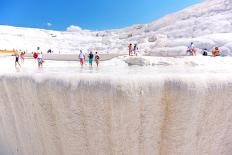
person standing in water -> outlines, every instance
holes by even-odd
[[[93,60],[94,56],[92,52],[90,52],[88,57],[89,59],[89,65],[92,67]]]
[[[192,43],[188,46],[187,53],[190,53],[191,56],[196,56],[196,51],[195,46],[193,42],[190,42]]]
[[[97,51],[95,54],[95,61],[97,65],[97,68],[99,66],[100,58],[99,54],[98,53]]]
[[[38,53],[37,59],[38,63],[38,67],[41,68],[43,67],[43,63],[44,61],[42,51],[41,52],[40,47],[38,47],[37,50],[37,55]]]
[[[26,55],[25,51],[22,51],[20,54],[20,58],[22,63],[24,63],[25,57],[25,53]]]
[[[134,44],[134,50],[133,48],[134,54],[135,55],[137,56],[138,55],[137,51],[138,53],[138,48],[137,44]]]
[[[19,62],[19,54],[17,50],[14,50],[15,56],[15,68],[17,68],[17,64],[20,68],[21,66]]]
[[[129,49],[129,56],[133,55],[132,54],[132,44],[130,43],[128,47]]]
[[[216,48],[212,51],[212,54],[214,57],[222,55],[221,54],[221,52],[219,48],[218,47],[214,47]]]
[[[38,54],[38,59],[37,57],[38,63],[38,67],[41,68],[43,67],[44,59],[43,61],[43,56],[42,52]]]
[[[84,64],[85,58],[84,52],[83,54],[82,50],[80,50],[79,58],[81,66],[85,65]]]

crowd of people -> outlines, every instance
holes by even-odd
[[[93,52],[89,52],[88,57],[86,57],[86,55],[81,49],[79,55],[79,60],[82,67],[85,63],[87,59],[85,59],[88,58],[88,62],[90,67],[93,67],[93,63],[94,61],[96,62],[96,66],[98,67],[100,62],[100,55],[96,51],[94,55]],[[13,50],[15,57],[15,67],[21,67],[21,64],[24,63],[25,56],[26,52],[24,51],[18,50],[20,51],[16,50]],[[42,68],[45,61],[44,62],[44,57],[43,53],[40,48],[41,47],[37,47],[37,48],[36,52],[32,52],[33,56],[34,59],[37,60],[38,64],[38,68]]]
[[[138,46],[139,45],[135,44],[134,45],[130,43],[128,47],[129,55],[130,56],[135,56],[133,55],[137,56],[138,54]],[[197,50],[193,42],[191,42],[187,49],[187,55],[194,56],[198,55],[197,54]],[[213,57],[221,56],[222,54],[221,49],[220,51],[219,47],[215,47],[211,52]],[[209,56],[210,54],[210,50],[209,52],[207,48],[203,48],[205,49],[202,49],[202,55],[205,56]]]
[[[87,54],[86,54],[81,50],[80,49],[79,57],[80,65],[83,66],[84,66],[85,62],[87,62],[86,60],[88,59],[89,66],[92,67],[93,65],[94,60],[98,68],[100,61],[100,57],[97,51],[94,55],[92,51]],[[15,67],[17,67],[17,66],[21,67],[21,64],[24,63],[25,56],[26,52],[25,51],[17,50],[13,50],[15,55]],[[35,52],[33,52],[33,58],[37,60],[39,69],[40,68],[43,67],[44,59],[44,57],[42,51],[41,52],[40,47],[37,47],[37,51]],[[128,47],[129,52],[129,56],[137,56],[138,54],[138,46],[139,45],[135,44],[134,45],[130,43]],[[191,42],[187,49],[187,55],[194,56],[196,56],[197,52],[196,48],[193,42]],[[221,50],[217,47],[216,47],[211,51],[211,55],[214,57],[221,56],[222,54]],[[203,48],[205,49],[202,49],[202,55],[205,56],[209,56],[210,54],[210,50],[209,52],[207,48]],[[54,53],[49,49],[47,53]]]
[[[187,49],[187,55],[194,56],[196,56],[196,51],[197,51],[193,42],[191,42]],[[223,55],[222,54],[221,49],[220,51],[219,47],[215,47],[211,52],[212,56],[215,57]],[[206,48],[202,49],[202,55],[205,56],[209,56],[210,55],[210,51]]]

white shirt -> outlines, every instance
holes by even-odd
[[[195,48],[194,44],[192,44],[189,46],[189,50],[193,50]]]
[[[84,54],[82,53],[80,53],[79,57],[80,59],[84,59]]]
[[[40,53],[38,56],[39,59],[42,59],[43,57],[44,56]]]

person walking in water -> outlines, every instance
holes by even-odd
[[[85,65],[84,64],[85,58],[84,52],[83,54],[82,50],[80,50],[79,58],[81,66]]]
[[[134,49],[133,47],[134,55],[138,56],[136,55],[138,55],[137,51],[138,53],[138,48],[137,44],[134,44]]]
[[[130,43],[128,47],[129,51],[129,56],[133,55],[132,54],[132,44]]]
[[[44,61],[42,51],[40,50],[40,46],[39,48],[38,46],[37,51],[38,57],[37,55],[38,67],[40,68],[44,67],[43,66]]]
[[[92,52],[90,52],[88,57],[89,59],[89,64],[91,68],[92,66],[94,56]]]
[[[44,60],[43,59],[43,55],[41,51],[38,55],[38,59],[37,57],[38,63],[38,67],[41,68],[43,67]]]
[[[95,54],[95,60],[97,67],[99,66],[100,58],[99,54],[98,53],[97,51]]]
[[[13,50],[15,54],[15,68],[17,68],[17,64],[20,68],[21,66],[19,62],[19,54],[17,50]]]

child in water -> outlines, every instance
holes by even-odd
[[[40,69],[43,65],[44,60],[43,62],[43,56],[42,52],[38,54],[38,59],[37,57],[38,62],[38,66]]]

